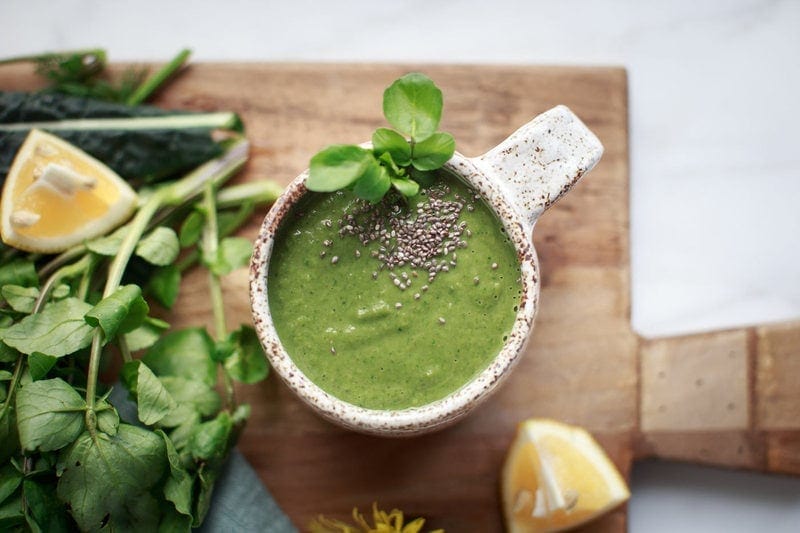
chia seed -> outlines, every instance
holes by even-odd
[[[439,317],[438,320],[439,324],[444,325],[446,322],[445,318],[441,317]]]
[[[339,260],[339,257],[337,256],[333,256],[331,259],[331,264],[337,264]]]

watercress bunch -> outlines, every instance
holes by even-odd
[[[434,171],[442,167],[452,156],[455,150],[455,141],[449,133],[437,131],[441,119],[443,103],[442,92],[430,78],[420,73],[409,73],[393,82],[383,93],[383,112],[386,119],[393,128],[379,128],[372,134],[372,149],[365,148],[355,145],[335,145],[327,147],[312,157],[306,186],[311,191],[330,192],[342,189],[351,189],[356,196],[373,203],[379,202],[392,188],[405,197],[414,197],[419,191],[420,185],[429,184],[434,177]]]

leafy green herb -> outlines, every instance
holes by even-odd
[[[55,357],[59,357],[69,354],[86,347],[91,343],[93,328],[84,320],[84,316],[92,309],[91,305],[77,298],[67,298],[63,300],[47,304],[40,313],[28,315],[14,325],[0,331],[0,340],[7,345],[12,347],[24,354],[32,354],[37,352]]]
[[[135,285],[127,285],[118,288],[115,292],[102,300],[88,312],[84,316],[86,323],[93,327],[99,327],[102,331],[106,340],[112,339],[117,333],[128,333],[139,327],[143,322],[150,308],[141,295],[141,288]]]
[[[22,387],[17,394],[16,403],[20,443],[25,450],[51,451],[60,449],[73,442],[84,429],[84,413],[86,409],[86,403],[71,385],[59,378],[31,382]]]
[[[386,89],[383,96],[383,111],[386,119],[395,129],[379,128],[372,134],[372,149],[351,145],[335,145],[327,147],[311,158],[306,185],[310,191],[330,192],[342,189],[351,189],[355,195],[372,203],[378,203],[392,188],[405,197],[412,197],[418,194],[420,184],[427,185],[431,176],[430,172],[440,168],[454,155],[455,143],[450,133],[437,132],[441,118],[443,103],[441,90],[425,75],[418,73],[410,73],[397,80]]]
[[[160,226],[140,241],[136,248],[136,255],[144,259],[151,264],[159,266],[164,266],[169,265],[174,262],[177,257],[180,250],[180,245],[177,234],[171,228]]]
[[[232,378],[238,381],[246,383],[256,383],[266,378],[269,368],[264,357],[260,342],[253,328],[248,326],[241,326],[238,330],[232,333],[231,337],[233,348],[231,355],[225,359],[224,366]]]
[[[59,457],[63,472],[58,483],[58,497],[70,505],[72,515],[81,530],[97,530],[105,526],[112,530],[129,530],[136,524],[138,529],[155,530],[158,523],[158,504],[149,492],[160,480],[167,465],[165,446],[162,438],[152,431],[121,423],[115,436],[98,433],[93,436],[89,431],[85,432]]]
[[[175,401],[161,382],[147,366],[140,361],[132,361],[124,365],[122,376],[127,387],[137,398],[139,420],[144,424],[151,425],[158,422],[177,406]]]

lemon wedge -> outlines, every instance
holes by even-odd
[[[14,159],[5,182],[0,203],[0,235],[6,244],[27,251],[43,253],[57,253],[81,242],[104,234],[129,218],[135,208],[137,196],[133,189],[112,170],[80,149],[53,135],[34,128],[29,134]]]
[[[626,501],[630,496],[626,483],[603,450],[587,431],[581,428],[545,419],[530,419],[519,425],[517,434],[509,450],[502,472],[502,501],[507,530],[513,533],[553,532],[572,528],[591,520]]]

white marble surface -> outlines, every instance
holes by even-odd
[[[789,0],[674,1],[666,2],[602,1],[362,1],[320,2],[175,1],[5,0],[0,5],[0,56],[54,49],[104,45],[115,60],[164,60],[182,46],[193,47],[195,60],[362,61],[625,65],[629,69],[631,109],[633,320],[636,328],[645,335],[665,335],[800,317],[800,133],[800,2]],[[663,531],[756,531],[761,523],[771,532],[800,532],[800,498],[799,482],[710,470],[645,464],[636,468],[630,530],[636,533]]]

